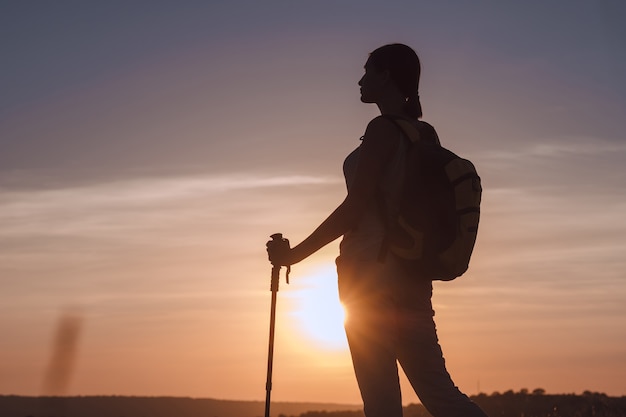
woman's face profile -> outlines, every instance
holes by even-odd
[[[385,86],[387,78],[385,71],[378,71],[369,61],[364,65],[365,73],[359,81],[358,84],[360,86],[361,100],[364,103],[375,103],[378,101]]]

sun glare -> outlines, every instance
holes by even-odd
[[[294,301],[293,310],[290,315],[294,318],[294,323],[298,330],[307,341],[312,342],[321,348],[336,350],[347,349],[347,343],[343,326],[345,318],[345,312],[338,298],[336,271],[333,266],[324,266],[303,277],[294,277],[293,282],[295,288],[288,296]]]

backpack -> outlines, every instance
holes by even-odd
[[[413,122],[400,118],[387,116],[402,132],[410,143],[407,148],[405,169],[397,205],[392,211],[387,207],[382,206],[386,227],[386,233],[378,260],[384,260],[388,252],[393,253],[410,271],[433,280],[451,281],[466,272],[476,240],[480,214],[480,206],[482,190],[480,178],[473,164],[441,146],[438,136],[432,125],[419,120],[417,130]]]

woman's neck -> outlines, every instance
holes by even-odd
[[[382,115],[406,115],[405,105],[406,103],[404,99],[398,96],[386,98],[376,103]]]

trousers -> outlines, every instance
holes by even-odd
[[[402,402],[398,370],[399,363],[424,407],[435,417],[486,417],[485,413],[455,386],[447,370],[437,335],[431,301],[432,291],[432,281],[409,276],[399,263],[390,258],[384,264],[375,261],[347,260],[340,256],[337,260],[339,295],[346,312],[345,329],[354,369],[364,406],[365,417],[402,417]]]

